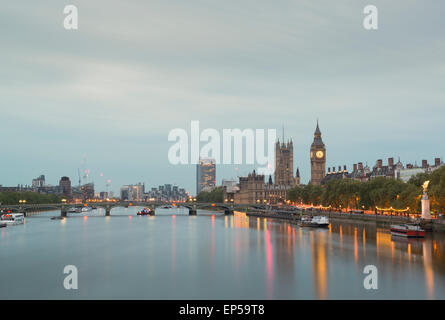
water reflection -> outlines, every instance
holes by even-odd
[[[273,255],[271,237],[269,228],[266,228],[265,233],[266,258],[266,267],[267,289],[267,298],[272,300],[273,296],[273,277],[274,279],[273,270]]]
[[[268,298],[273,295],[274,280],[279,276],[286,275],[286,279],[291,282],[297,276],[295,263],[301,250],[309,245],[311,249],[313,282],[316,298],[320,299],[335,298],[335,294],[328,296],[329,279],[328,274],[330,260],[336,260],[339,256],[345,264],[352,260],[356,271],[356,278],[363,283],[363,268],[368,264],[375,264],[381,272],[390,269],[394,277],[393,281],[409,282],[411,278],[418,278],[420,274],[418,272],[420,266],[423,270],[424,280],[419,280],[424,283],[426,289],[424,298],[432,299],[436,298],[435,293],[435,279],[440,272],[441,282],[444,283],[445,263],[443,256],[445,241],[443,235],[433,235],[438,239],[431,239],[429,234],[427,239],[407,239],[392,237],[387,228],[371,225],[347,224],[332,223],[329,230],[306,229],[284,222],[275,222],[271,219],[252,217],[247,222],[235,216],[234,228],[245,228],[249,226],[257,231],[257,240],[261,239],[258,232],[263,232],[265,245],[267,286]],[[422,298],[422,294],[413,288],[413,296]],[[443,298],[445,287],[440,286],[441,295]],[[415,268],[411,266],[415,263]]]
[[[215,266],[215,217],[214,213],[211,217],[211,256],[211,262],[212,270],[214,270]]]
[[[314,285],[316,289],[318,299],[326,299],[327,295],[328,278],[327,277],[327,265],[326,242],[326,234],[327,230],[319,230],[322,232],[311,232],[311,240],[313,267],[313,273]],[[317,235],[316,240],[314,240],[314,233]]]
[[[172,216],[172,274],[175,275],[176,273],[176,216],[174,213]]]
[[[434,277],[432,257],[432,249],[431,242],[429,241],[424,241],[423,244],[423,260],[425,271],[426,286],[427,292],[427,297],[430,299],[434,299]]]
[[[45,216],[28,218],[26,230],[20,226],[1,229],[0,252],[4,274],[18,273],[13,284],[0,275],[0,297],[31,298],[26,295],[34,291],[49,293],[48,298],[66,298],[59,282],[49,289],[44,281],[58,272],[54,266],[76,264],[82,269],[85,282],[85,298],[107,298],[246,299],[293,299],[297,298],[336,299],[367,299],[371,298],[386,299],[412,298],[431,299],[445,298],[445,236],[440,234],[428,234],[426,240],[393,239],[387,229],[370,224],[342,223],[333,222],[329,229],[302,228],[292,223],[248,216],[240,211],[229,217],[221,213],[198,211],[198,216],[191,216],[177,208],[156,212],[156,216],[136,217],[137,209],[116,209],[110,217],[99,217],[100,213],[54,221]],[[379,272],[379,289],[372,295],[363,288],[363,267],[370,264],[376,265]],[[27,266],[38,265],[40,274],[27,271]],[[30,282],[36,287],[28,288]],[[42,251],[45,255],[35,255]]]

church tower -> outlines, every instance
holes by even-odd
[[[317,126],[314,135],[314,139],[310,149],[311,171],[311,184],[320,185],[322,180],[325,176],[326,153],[326,149],[321,137],[321,132],[319,128],[318,121],[317,119]]]

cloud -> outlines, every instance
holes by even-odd
[[[379,31],[367,32],[362,27],[364,1],[233,1],[94,1],[79,0],[71,2],[79,7],[79,31],[63,30],[63,5],[58,1],[29,2],[25,5],[12,1],[2,4],[0,19],[1,52],[0,111],[6,122],[1,129],[3,134],[24,126],[30,131],[11,136],[1,144],[11,152],[6,164],[14,167],[14,159],[22,154],[14,147],[30,141],[41,150],[41,166],[50,166],[63,155],[49,155],[45,164],[44,150],[51,148],[46,138],[63,148],[65,157],[78,157],[75,150],[84,148],[86,142],[94,141],[96,146],[89,148],[89,156],[99,162],[103,154],[112,162],[116,183],[126,179],[127,158],[123,146],[111,161],[109,149],[114,143],[136,149],[165,169],[155,170],[138,162],[135,174],[127,179],[135,179],[137,172],[146,172],[144,177],[157,183],[168,182],[169,165],[165,164],[168,131],[176,127],[187,128],[191,120],[200,120],[203,127],[224,128],[279,128],[285,123],[287,135],[294,137],[296,166],[300,167],[304,182],[309,179],[308,147],[311,142],[315,119],[320,118],[331,161],[345,162],[355,157],[372,162],[380,152],[402,152],[413,161],[420,158],[419,152],[432,157],[443,131],[440,121],[444,115],[444,94],[443,87],[445,43],[443,39],[444,22],[441,16],[445,5],[437,1],[373,1],[379,9]],[[194,168],[187,168],[174,180],[194,191]],[[3,177],[6,184],[17,184],[17,171]],[[344,143],[355,146],[351,151]],[[408,146],[414,140],[416,147]],[[416,146],[422,141],[422,148]]]

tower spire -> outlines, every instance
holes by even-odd
[[[283,122],[282,129],[282,140],[284,144],[284,124]]]
[[[316,125],[315,135],[321,135],[321,132],[319,128],[319,122],[317,117],[317,127]]]

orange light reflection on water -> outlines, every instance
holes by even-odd
[[[265,235],[266,257],[266,266],[267,288],[267,295],[268,299],[272,299],[273,297],[273,256],[271,239],[270,230],[266,228],[265,231]]]
[[[312,231],[310,237],[312,250],[313,268],[313,274],[314,282],[318,299],[326,300],[327,294],[328,279],[327,276],[327,263],[326,240],[326,233],[322,232],[316,234],[316,239],[314,239],[314,234]]]
[[[357,227],[355,227],[354,230],[354,258],[356,265],[357,268],[358,266],[358,246],[357,231]]]
[[[212,230],[211,235],[211,252],[212,264],[212,268],[214,268],[215,264],[215,216],[216,215],[212,214],[211,223]]]

